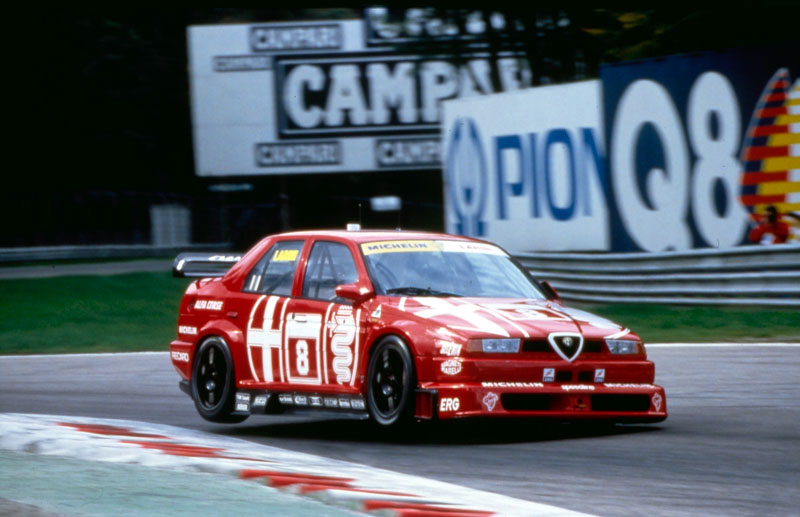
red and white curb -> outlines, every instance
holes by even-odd
[[[450,517],[525,516],[574,517],[588,515],[556,507],[513,498],[457,485],[253,443],[242,440],[169,426],[122,420],[16,414],[0,414],[0,448],[14,451],[72,457],[81,459],[123,463],[192,472],[209,472],[234,476],[342,508],[362,513],[395,517]]]

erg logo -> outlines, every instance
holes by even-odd
[[[460,401],[458,397],[454,397],[450,398],[446,397],[441,399],[439,409],[440,412],[454,412],[459,410],[460,406]]]

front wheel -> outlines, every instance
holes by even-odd
[[[391,426],[410,420],[414,412],[415,398],[414,390],[416,382],[413,359],[405,343],[399,338],[395,336],[388,336],[380,341],[375,347],[370,359],[368,371],[367,402],[370,414],[377,423],[384,426]]]
[[[219,423],[237,423],[245,420],[248,415],[234,415],[235,393],[235,379],[233,363],[230,352],[227,345],[223,339],[218,337],[212,337],[205,340],[198,349],[195,355],[191,384],[192,390],[192,397],[199,414],[206,420]]]

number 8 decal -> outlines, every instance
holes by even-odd
[[[299,374],[304,376],[309,374],[309,352],[308,345],[307,341],[303,340],[299,340],[296,344],[296,366]]]

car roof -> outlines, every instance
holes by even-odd
[[[312,230],[308,231],[289,232],[273,235],[273,237],[284,237],[288,236],[295,237],[332,237],[360,243],[389,240],[430,240],[434,239],[445,240],[451,240],[471,242],[475,242],[477,240],[461,236],[434,232],[417,231],[395,230],[356,230],[352,231],[342,230]]]

